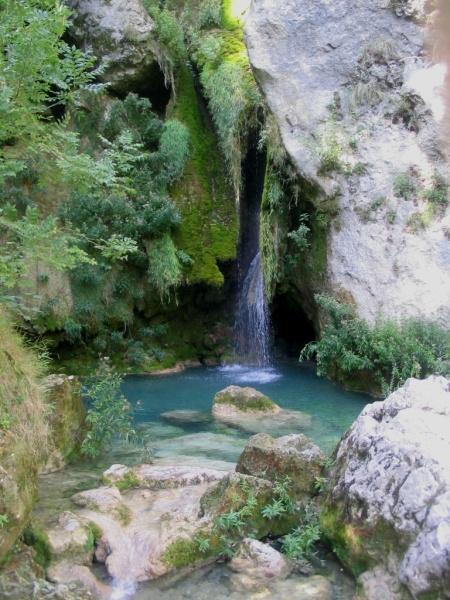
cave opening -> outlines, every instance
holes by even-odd
[[[159,116],[164,118],[166,109],[172,94],[172,90],[170,85],[166,85],[166,79],[160,67],[155,62],[146,68],[138,77],[131,79],[127,79],[122,86],[114,86],[111,91],[114,95],[123,100],[129,93],[135,93],[141,97],[146,98],[151,102],[152,110]]]
[[[308,315],[295,298],[291,292],[283,292],[275,295],[271,308],[273,337],[275,354],[280,357],[294,358],[298,359],[301,351],[306,344],[317,339],[317,333],[312,318]]]

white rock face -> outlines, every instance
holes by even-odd
[[[246,41],[253,70],[278,124],[284,145],[300,175],[317,186],[318,194],[314,201],[320,210],[337,204],[337,215],[333,219],[328,239],[326,287],[341,297],[354,302],[360,315],[372,323],[380,315],[393,318],[425,316],[447,326],[450,321],[450,217],[448,209],[441,207],[425,229],[416,226],[418,213],[428,214],[430,203],[425,193],[433,188],[436,176],[449,179],[448,149],[445,143],[445,107],[443,102],[447,65],[429,63],[424,48],[424,4],[422,0],[395,2],[395,11],[390,0],[287,0],[281,4],[268,0],[253,0],[245,27]],[[403,198],[399,191],[399,176],[410,180],[415,188]],[[340,168],[323,169],[330,156]]]
[[[330,493],[326,503],[329,509],[337,512],[338,523],[349,527],[357,539],[353,541],[360,557],[367,559],[375,567],[361,578],[368,599],[374,600],[379,597],[374,591],[382,589],[383,572],[387,581],[386,588],[392,592],[384,600],[407,597],[405,589],[414,597],[426,592],[435,595],[436,599],[448,597],[450,577],[450,381],[442,377],[434,376],[422,381],[411,379],[383,402],[377,402],[366,407],[340,443],[332,476]]]
[[[74,13],[73,21],[74,25],[72,33],[85,48],[93,51],[94,55],[101,60],[105,68],[104,78],[114,87],[126,88],[129,82],[150,74],[149,69],[153,66],[157,68],[155,55],[157,46],[151,36],[154,29],[154,24],[140,0],[72,0],[68,0],[67,4],[73,9]]]

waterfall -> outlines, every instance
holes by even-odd
[[[260,251],[256,255],[251,262],[239,291],[237,316],[235,326],[237,349],[238,356],[244,361],[257,364],[259,366],[268,366],[270,362],[270,324],[269,313],[264,288],[264,284]]]

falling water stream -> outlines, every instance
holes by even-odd
[[[265,294],[260,252],[258,252],[251,263],[239,293],[238,310],[236,321],[236,334],[239,357],[248,362],[262,367],[270,365],[270,317]]]
[[[263,269],[259,238],[260,232],[260,209],[264,186],[266,157],[258,148],[256,133],[254,139],[250,138],[248,151],[243,164],[243,186],[239,210],[240,214],[240,234],[238,248],[238,276],[237,307],[235,323],[235,337],[237,358],[240,363],[262,367],[270,366],[270,315],[264,287]]]

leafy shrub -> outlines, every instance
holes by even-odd
[[[417,190],[416,185],[412,177],[407,173],[400,173],[395,177],[393,187],[395,195],[404,199],[407,200],[411,199],[415,194]]]
[[[325,176],[335,172],[341,172],[343,168],[341,156],[342,149],[339,143],[336,139],[330,139],[327,144],[320,150],[319,157],[320,162],[318,171],[319,175]]]
[[[318,511],[316,507],[311,502],[302,508],[299,517],[299,524],[297,528],[289,534],[283,537],[282,552],[287,555],[289,559],[303,561],[311,559],[314,555],[314,548],[317,542],[320,540],[321,534]]]
[[[103,360],[95,377],[86,385],[84,390],[89,403],[86,420],[89,429],[81,445],[81,451],[86,457],[96,458],[112,441],[117,436],[128,439],[135,434],[132,424],[132,414],[129,404],[120,391],[122,379],[112,368],[107,361]]]
[[[302,253],[310,247],[310,243],[308,237],[310,232],[310,228],[307,224],[309,219],[309,215],[305,214],[301,214],[299,219],[300,223],[297,229],[288,233],[287,236],[294,246],[296,253]]]
[[[318,374],[332,377],[342,380],[362,374],[369,375],[379,390],[386,394],[400,386],[410,377],[422,378],[433,373],[450,374],[450,333],[434,324],[410,319],[400,323],[385,321],[372,326],[356,316],[353,307],[341,303],[327,295],[318,295],[315,299],[327,316],[327,322],[323,330],[320,340],[308,344],[301,353],[301,359],[316,357]]]
[[[423,195],[424,199],[436,207],[443,207],[447,206],[449,202],[448,193],[448,184],[439,174],[435,174],[433,177],[432,187],[429,189],[424,191],[422,195]]]

